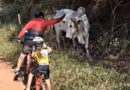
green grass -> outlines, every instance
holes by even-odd
[[[5,58],[7,60],[12,60],[12,61],[17,58],[17,57],[19,53],[20,48],[21,50],[21,45],[19,45],[15,43],[13,42],[15,41],[13,41],[16,36],[15,35],[17,31],[17,26],[12,24],[4,25],[5,24],[1,25],[0,30],[1,34],[0,32],[0,38],[1,36],[0,41],[0,56]]]
[[[71,56],[66,52],[59,51],[61,52],[54,51],[56,52],[53,52],[51,59],[50,57],[51,74],[51,78],[53,89],[54,90],[129,90],[130,88],[129,84],[129,80],[126,80],[126,78],[130,77],[125,73],[126,74],[121,74],[112,68],[110,69],[106,69],[100,64],[96,64],[98,65],[91,66],[85,61],[80,61],[80,58],[69,57]],[[124,89],[124,87],[128,88],[129,89]]]

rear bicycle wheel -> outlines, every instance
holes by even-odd
[[[31,90],[46,90],[45,87],[45,85],[43,84],[41,84],[37,86],[33,85],[35,86],[31,86]]]

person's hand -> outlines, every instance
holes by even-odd
[[[20,44],[21,42],[21,40],[16,38],[15,41],[16,43]]]
[[[44,42],[43,44],[43,48],[47,48],[47,46]]]

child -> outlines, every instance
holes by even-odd
[[[30,72],[29,76],[26,90],[30,90],[30,86],[32,81],[33,76],[38,73],[36,72],[38,71],[45,71],[48,73],[44,74],[45,81],[47,85],[47,90],[51,90],[50,78],[49,80],[50,76],[49,64],[48,57],[48,52],[49,54],[52,50],[52,49],[44,44],[43,43],[43,39],[40,37],[35,37],[33,40],[34,48],[35,46],[35,51],[33,51],[32,56],[35,57],[38,63],[38,66],[33,70],[31,71],[33,72]]]

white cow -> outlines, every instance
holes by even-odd
[[[65,15],[64,19],[60,22],[54,25],[54,26],[56,33],[56,39],[59,44],[60,44],[60,33],[62,30],[66,32],[66,37],[70,39],[72,39],[73,43],[73,46],[76,47],[76,44],[74,39],[77,37],[78,38],[78,42],[82,44],[85,44],[85,48],[87,53],[87,57],[90,57],[89,53],[88,46],[89,33],[88,33],[90,26],[86,15],[85,14],[85,9],[83,7],[79,7],[77,10],[77,11],[72,10],[70,9],[66,9],[56,10],[55,14],[53,18],[56,19],[60,17],[65,14]],[[78,28],[79,26],[80,28],[80,29]]]
[[[79,43],[85,45],[86,53],[88,58],[90,58],[89,49],[88,51],[89,38],[89,34],[90,24],[89,24],[87,16],[85,14],[83,15],[79,18],[80,17],[75,17],[70,20],[73,22],[70,22],[71,27],[66,30],[66,37],[72,39],[74,47],[76,46],[75,38],[77,38]]]

